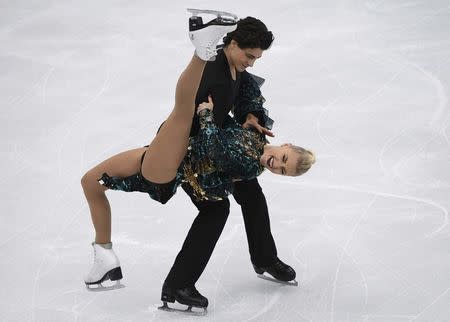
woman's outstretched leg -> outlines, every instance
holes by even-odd
[[[186,153],[193,116],[195,112],[195,98],[206,62],[194,55],[186,68],[179,77],[176,87],[174,108],[156,136],[150,144],[142,165],[142,175],[150,181],[157,183],[165,183],[170,181],[175,177],[177,170],[183,159]]]
[[[110,176],[127,177],[137,173],[141,170],[140,160],[143,153],[147,151],[142,167],[142,174],[155,182],[167,182],[173,179],[186,151],[190,128],[195,107],[195,97],[201,78],[205,63],[195,55],[179,78],[176,89],[175,107],[153,141],[149,148],[140,148],[120,153],[102,162],[87,172],[83,177],[81,181],[84,193],[89,206],[92,220],[95,230],[95,244],[107,244],[111,242],[111,213],[110,204],[104,192],[108,189],[97,181],[105,172]],[[146,175],[145,166],[146,161],[154,168],[155,173],[160,175],[160,177]],[[168,147],[159,150],[158,146]],[[158,154],[158,158],[151,157]]]

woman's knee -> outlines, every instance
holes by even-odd
[[[101,191],[103,191],[106,189],[102,189],[102,187],[98,181],[97,174],[90,170],[84,174],[81,179],[81,183],[82,187],[85,192],[85,193],[89,193]]]
[[[90,179],[89,172],[86,172],[81,178],[81,186],[82,186],[84,190],[88,187]]]

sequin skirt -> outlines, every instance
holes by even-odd
[[[140,172],[133,175],[126,177],[109,176],[107,173],[103,173],[102,177],[98,180],[100,184],[112,190],[118,190],[128,192],[135,192],[133,191],[148,193],[151,198],[163,204],[165,204],[176,192],[178,186],[181,182],[181,176],[178,172],[176,176],[171,182],[161,184],[152,182],[148,180]],[[145,155],[145,151],[141,158],[141,166]]]

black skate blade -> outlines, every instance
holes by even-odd
[[[205,308],[199,308],[193,307],[197,309],[201,309],[204,311],[193,311],[191,306],[187,306],[189,307],[185,309],[172,308],[168,306],[167,302],[163,302],[164,304],[157,309],[168,312],[177,313],[186,315],[201,316],[205,316],[207,313],[207,309]]]
[[[284,285],[293,286],[298,286],[298,282],[296,280],[288,281],[281,281],[276,279],[272,277],[267,276],[263,274],[257,274],[258,279],[259,278],[273,282]]]
[[[210,14],[214,15],[220,18],[225,17],[230,17],[237,21],[239,19],[238,16],[232,13],[227,12],[223,11],[218,11],[205,9],[201,9],[187,8],[187,11],[193,14],[193,16],[197,16],[199,13]]]
[[[108,286],[104,286],[100,283],[101,284],[86,284],[86,287],[88,291],[95,292],[101,292],[113,290],[118,289],[125,288],[125,285],[121,284],[120,281],[117,281],[114,285]],[[97,286],[94,286],[95,285]]]

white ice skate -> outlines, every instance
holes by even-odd
[[[235,15],[230,13],[219,11],[195,9],[186,9],[193,14],[192,15],[189,20],[189,36],[196,49],[196,53],[199,58],[206,61],[214,59],[217,53],[216,46],[219,40],[227,33],[233,31],[237,28],[237,23],[238,17]],[[214,15],[217,17],[205,24],[199,14],[207,14]]]
[[[112,248],[112,243],[109,250],[93,242],[92,244],[94,251],[94,262],[92,267],[90,271],[85,278],[85,283],[88,290],[93,291],[103,291],[121,288],[125,286],[119,283],[122,278],[122,274],[119,260]],[[102,283],[108,280],[117,282],[113,285],[105,287]]]

